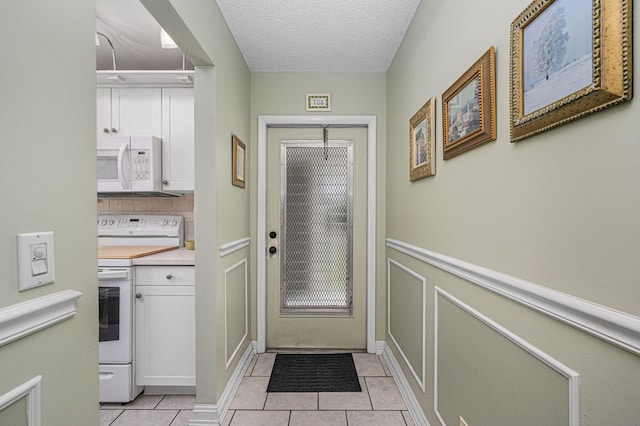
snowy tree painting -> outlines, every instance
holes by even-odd
[[[533,66],[532,73],[538,79],[544,78],[549,80],[549,74],[558,70],[562,67],[567,48],[567,43],[570,37],[566,30],[565,12],[564,7],[560,6],[556,8],[551,17],[545,24],[539,37],[534,43],[534,51],[532,52]]]
[[[524,114],[526,115],[555,102],[591,84],[592,80],[592,0],[555,0],[538,16],[524,28],[523,39]]]

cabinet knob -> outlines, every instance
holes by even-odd
[[[172,279],[173,278],[172,274],[167,274],[166,279]]]
[[[117,133],[117,129],[113,128],[111,128],[111,133],[115,133],[113,134]]]
[[[108,128],[104,128],[103,131],[106,135],[107,134],[110,132]]]
[[[135,296],[136,299],[140,299],[142,298],[142,294],[140,293],[136,293]]]
[[[162,184],[164,185],[168,185],[169,184],[168,180],[162,180]]]

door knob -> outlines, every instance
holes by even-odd
[[[277,252],[277,248],[275,246],[271,246],[268,250],[270,254],[275,254]]]
[[[276,231],[272,231],[269,233],[269,237],[273,239],[277,237],[277,235]]]

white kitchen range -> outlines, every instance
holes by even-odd
[[[193,313],[195,297],[193,266],[173,266],[165,262],[155,266],[135,266],[155,264],[140,262],[159,253],[165,254],[178,253],[184,242],[184,225],[182,216],[150,215],[104,215],[98,217],[99,332],[100,392],[100,402],[129,403],[148,385],[186,386],[195,384],[194,346]],[[163,330],[175,317],[179,318],[179,327],[176,331],[177,339],[188,339],[176,342],[169,330]],[[171,347],[177,343],[179,347],[177,353],[172,352]],[[152,315],[162,316],[157,320]]]

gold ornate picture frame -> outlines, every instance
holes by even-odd
[[[631,0],[535,0],[512,22],[510,42],[511,59],[510,64],[510,95],[511,141],[515,142],[630,99],[632,95],[632,17]]]
[[[468,69],[442,96],[443,124],[443,158],[446,160],[490,141],[495,140],[497,136],[496,121],[495,61],[495,49],[493,45],[489,50]]]
[[[409,121],[409,130],[410,160],[409,168],[410,174],[410,181],[415,181],[426,177],[435,175],[435,98],[430,98]]]
[[[246,146],[236,135],[232,135],[232,184],[244,188],[246,179]]]

